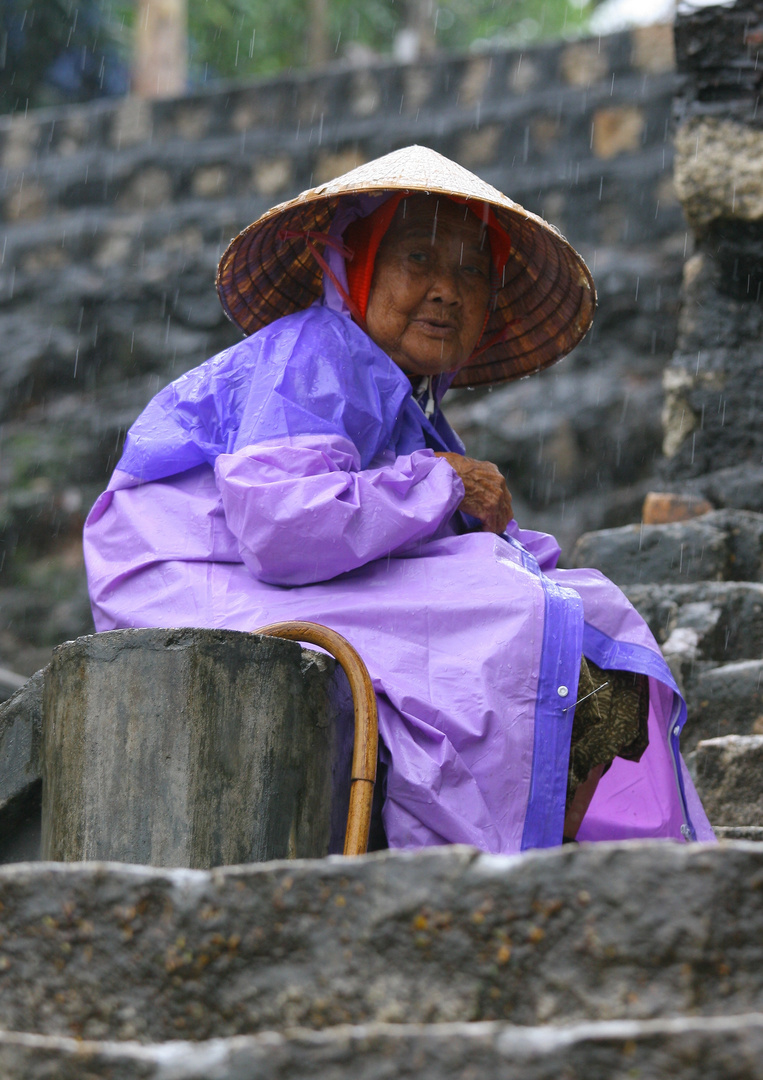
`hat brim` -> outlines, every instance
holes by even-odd
[[[221,259],[217,277],[218,294],[226,314],[247,336],[283,316],[308,307],[322,295],[322,272],[302,236],[280,240],[279,233],[328,232],[341,201],[352,195],[401,190],[480,200],[489,203],[497,219],[511,238],[512,251],[475,359],[458,372],[452,386],[477,386],[517,379],[553,364],[578,344],[591,326],[596,304],[594,282],[586,264],[558,230],[455,163],[426,148],[410,147],[372,162],[269,210],[232,240]],[[483,347],[507,328],[506,336],[488,348]],[[392,161],[398,167],[394,176],[389,175]],[[443,175],[431,175],[434,164]]]

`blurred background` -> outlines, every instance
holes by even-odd
[[[144,62],[136,53],[152,46],[140,36],[149,28],[155,38],[159,24],[172,23],[179,40],[174,77],[183,81],[172,90],[192,89],[223,79],[246,79],[299,70],[340,60],[361,63],[383,57],[409,62],[428,52],[469,48],[476,51],[503,46],[530,46],[541,41],[612,32],[632,25],[671,21],[673,0],[454,0],[442,5],[432,0],[281,0],[277,3],[259,0],[4,0],[0,29],[0,111],[12,113],[51,104],[126,94]]]
[[[596,277],[600,301],[594,330],[572,355],[547,373],[505,387],[453,394],[446,410],[472,455],[493,460],[505,471],[520,524],[556,533],[565,559],[581,532],[638,521],[661,454],[662,373],[674,349],[681,271],[692,244],[673,185],[673,103],[677,88],[670,3],[644,0],[454,0],[442,6],[430,0],[208,0],[3,0],[0,39],[0,668],[25,676],[47,662],[51,646],[91,630],[80,538],[85,515],[119,458],[125,431],[158,388],[239,338],[219,306],[214,287],[215,266],[230,237],[276,202],[401,146],[419,142],[449,156],[557,225],[586,258]]]

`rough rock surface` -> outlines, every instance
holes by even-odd
[[[177,1042],[156,1046],[86,1042],[64,1038],[0,1033],[0,1067],[8,1080],[83,1080],[234,1080],[328,1080],[381,1080],[391,1076],[429,1080],[506,1080],[588,1080],[592,1077],[666,1077],[682,1080],[759,1080],[763,1075],[763,1014],[749,1014],[731,1017],[642,1021],[617,1021],[523,1029],[499,1023],[416,1025],[369,1024],[355,1027],[341,1026],[325,1032],[295,1031],[282,1035],[275,1033],[198,1043]]]
[[[0,878],[4,936],[0,948],[0,1026],[7,1029],[77,1037],[151,1042],[181,1037],[198,1040],[301,1025],[313,1028],[370,1022],[429,1023],[502,1019],[525,1025],[604,1019],[733,1014],[763,1009],[763,847],[742,842],[715,847],[652,842],[623,845],[585,845],[512,857],[494,857],[455,847],[413,853],[391,852],[355,860],[294,861],[211,871],[158,870],[114,864],[37,864],[2,868]]]
[[[57,647],[44,674],[42,770],[42,858],[66,861],[106,859],[159,866],[205,867],[291,857],[317,857],[342,850],[348,810],[353,730],[344,677],[332,658],[303,648],[295,642],[226,630],[192,629],[127,629],[84,637]]]
[[[39,671],[0,706],[0,863],[39,858],[40,844],[42,705],[44,671]]]
[[[727,661],[758,659],[763,652],[763,584],[736,582],[705,582],[692,585],[632,585],[624,587],[626,594],[642,615],[663,647],[676,630],[691,630],[694,639],[688,660]]]
[[[0,819],[4,818],[13,802],[25,793],[29,787],[41,778],[42,703],[44,677],[44,669],[36,673],[6,701],[0,704]]]
[[[758,842],[763,842],[763,826],[715,826],[716,837],[720,840],[746,840]]]
[[[759,105],[763,88],[763,68],[759,61],[763,7],[759,0],[738,0],[732,5],[688,6],[676,19],[677,66],[684,79],[676,104],[677,119],[675,172],[677,189],[696,237],[696,253],[686,264],[675,354],[665,372],[666,399],[663,477],[667,485],[689,480],[693,492],[711,498],[725,487],[725,500],[732,500],[736,489],[742,501],[719,503],[763,510],[763,428],[760,424],[760,374],[763,364],[763,188],[760,169],[763,123]],[[735,480],[727,486],[712,478],[720,470]]]
[[[711,821],[721,823],[725,826],[759,826],[763,819],[763,734],[746,736],[732,734],[721,737],[701,741],[687,759],[687,765],[694,776],[698,791]]]
[[[676,136],[675,185],[689,222],[696,233],[705,233],[709,225],[719,219],[763,220],[763,187],[760,180],[760,164],[763,159],[763,131],[730,119],[702,118],[697,117],[681,126]]]
[[[695,679],[691,682],[687,704],[691,720],[681,740],[683,753],[693,749],[700,740],[711,739],[731,734],[763,736],[763,660],[748,660],[697,671]]]
[[[597,568],[620,584],[655,583],[692,583],[702,581],[763,581],[763,515],[741,511],[717,511],[692,520],[662,525],[633,525],[586,534],[577,541],[571,560],[573,566]]]

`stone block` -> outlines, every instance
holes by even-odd
[[[68,265],[70,261],[67,253],[58,246],[42,246],[24,255],[21,261],[21,266],[24,272],[36,275],[48,271],[60,271],[64,267]]]
[[[228,170],[221,166],[206,166],[195,170],[192,181],[192,190],[195,195],[206,198],[218,197],[230,188]]]
[[[4,214],[9,222],[29,221],[41,219],[48,211],[48,198],[45,186],[32,180],[18,184],[15,191],[4,202]]]
[[[713,514],[713,521],[726,528],[729,539],[730,551],[731,577],[737,580],[763,581],[763,514],[743,510],[727,509]]]
[[[190,102],[183,107],[178,109],[174,118],[176,131],[181,138],[194,141],[200,140],[209,134],[212,121],[212,111],[207,106]]]
[[[761,181],[761,162],[763,158],[763,130],[729,118],[697,117],[680,126],[675,137],[675,181],[677,191],[692,229],[702,236],[713,221],[733,219],[755,222],[763,221],[763,185]]]
[[[649,492],[644,500],[642,519],[644,525],[657,525],[689,520],[703,515],[714,510],[712,504],[698,496],[659,492]]]
[[[482,100],[492,71],[493,61],[488,57],[477,57],[467,64],[458,85],[458,105],[465,108],[475,107]]]
[[[168,204],[172,197],[172,180],[168,171],[155,165],[149,165],[137,173],[128,183],[125,190],[118,200],[118,205],[121,210],[146,209],[154,209]]]
[[[4,169],[13,170],[24,169],[32,163],[39,147],[39,128],[32,117],[20,117],[13,117],[13,123],[6,130],[0,154],[0,160]]]
[[[110,135],[111,145],[118,150],[137,145],[150,139],[152,134],[153,126],[153,111],[151,103],[130,95],[122,99],[114,112]]]
[[[728,735],[702,741],[686,759],[709,819],[713,825],[728,826],[763,826],[763,735]]]
[[[677,628],[695,630],[694,660],[729,663],[740,660],[758,660],[763,653],[763,585],[755,583],[719,583],[705,582],[692,585],[664,584],[626,585],[623,590],[647,623],[658,642],[664,645]]]
[[[382,91],[378,80],[368,71],[360,69],[354,74],[352,81],[351,100],[351,108],[354,115],[362,117],[370,116],[376,113],[382,102]]]
[[[606,78],[610,73],[610,63],[607,49],[601,47],[601,42],[591,41],[570,44],[562,52],[560,58],[560,68],[563,79],[568,85],[576,87],[587,87]]]
[[[644,524],[586,534],[580,538],[573,554],[573,566],[594,566],[619,583],[630,584],[640,581],[665,582],[690,582],[720,580],[763,581],[763,515],[745,511],[723,510],[705,513],[699,518],[662,524]]]
[[[39,815],[41,772],[42,700],[44,673],[41,669],[6,701],[0,705],[0,862],[39,858]]]
[[[39,670],[0,706],[0,815],[5,807],[31,784],[39,780],[41,776],[41,763],[40,756],[42,725],[42,697],[44,670]]]
[[[485,165],[489,165],[495,160],[503,130],[500,125],[488,125],[481,128],[477,131],[468,132],[462,136],[459,145],[458,160],[466,167],[473,170]]]
[[[714,581],[727,578],[730,552],[726,531],[711,523],[711,515],[695,521],[662,525],[636,525],[584,534],[577,543],[572,555],[572,565],[576,567],[592,567],[598,569],[619,584]]]
[[[313,181],[315,185],[326,183],[364,163],[365,159],[360,151],[356,148],[347,148],[336,152],[323,151],[319,153],[317,157]]]
[[[288,642],[230,631],[182,629],[176,630],[121,630],[82,638],[57,647],[45,675],[43,706],[43,762],[42,857],[57,860],[107,859],[161,865],[203,867],[291,856],[318,855],[342,849],[348,804],[352,718],[339,710],[331,678],[335,662]]]
[[[253,169],[253,183],[258,194],[269,197],[282,192],[292,184],[292,164],[288,156],[274,159],[260,161]]]
[[[631,153],[636,151],[642,146],[642,137],[645,130],[646,119],[643,111],[636,106],[625,105],[597,109],[593,116],[592,149],[597,158],[608,159],[622,153]]]
[[[536,86],[540,78],[540,69],[530,56],[521,53],[519,58],[511,67],[508,75],[507,86],[510,91],[519,95],[525,95]]]
[[[654,842],[573,846],[508,858],[457,847],[220,869],[212,872],[95,864],[0,867],[3,937],[0,947],[0,1024],[5,1030],[147,1043],[180,1038],[202,1040],[292,1028],[385,1022],[403,1026],[491,1020],[523,1025],[561,1025],[581,1021],[730,1016],[763,1010],[763,849],[760,844],[686,845]]]
[[[427,103],[434,90],[435,82],[433,70],[423,65],[416,64],[403,68],[403,93],[400,107],[402,112],[408,114],[414,114]]]
[[[763,513],[763,466],[756,466],[752,462],[716,470],[706,476],[689,481],[685,486],[712,501],[717,507],[726,507]]]
[[[303,1080],[381,1080],[391,1076],[421,1080],[469,1080],[477,1075],[483,1080],[575,1080],[586,1077],[657,1077],[675,1080],[696,1080],[700,1061],[702,1080],[762,1080],[763,1071],[763,1016],[756,1014],[743,1016],[642,1021],[613,1021],[555,1027],[520,1028],[502,1023],[423,1025],[368,1024],[333,1028],[318,1032],[265,1033],[193,1044],[185,1040],[144,1046],[5,1032],[0,1033],[0,1067],[6,1080],[105,1080]]]
[[[673,30],[671,23],[635,27],[631,30],[632,48],[632,63],[636,68],[649,74],[658,74],[673,70],[676,62]]]
[[[688,684],[688,721],[682,733],[681,744],[684,752],[695,748],[699,741],[730,735],[763,735],[763,660],[747,660],[699,671],[695,679]]]

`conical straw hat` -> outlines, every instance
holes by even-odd
[[[410,146],[383,156],[272,208],[232,240],[220,261],[216,283],[224,311],[248,335],[283,316],[305,308],[322,295],[322,272],[301,236],[288,240],[278,239],[280,230],[328,232],[342,198],[363,193],[405,191],[455,195],[488,203],[512,240],[512,248],[501,290],[480,344],[487,344],[509,325],[506,338],[481,352],[456,376],[453,386],[475,386],[515,379],[547,367],[568,353],[585,335],[592,322],[596,301],[593,279],[584,261],[553,226],[531,213],[464,168],[427,147]]]

